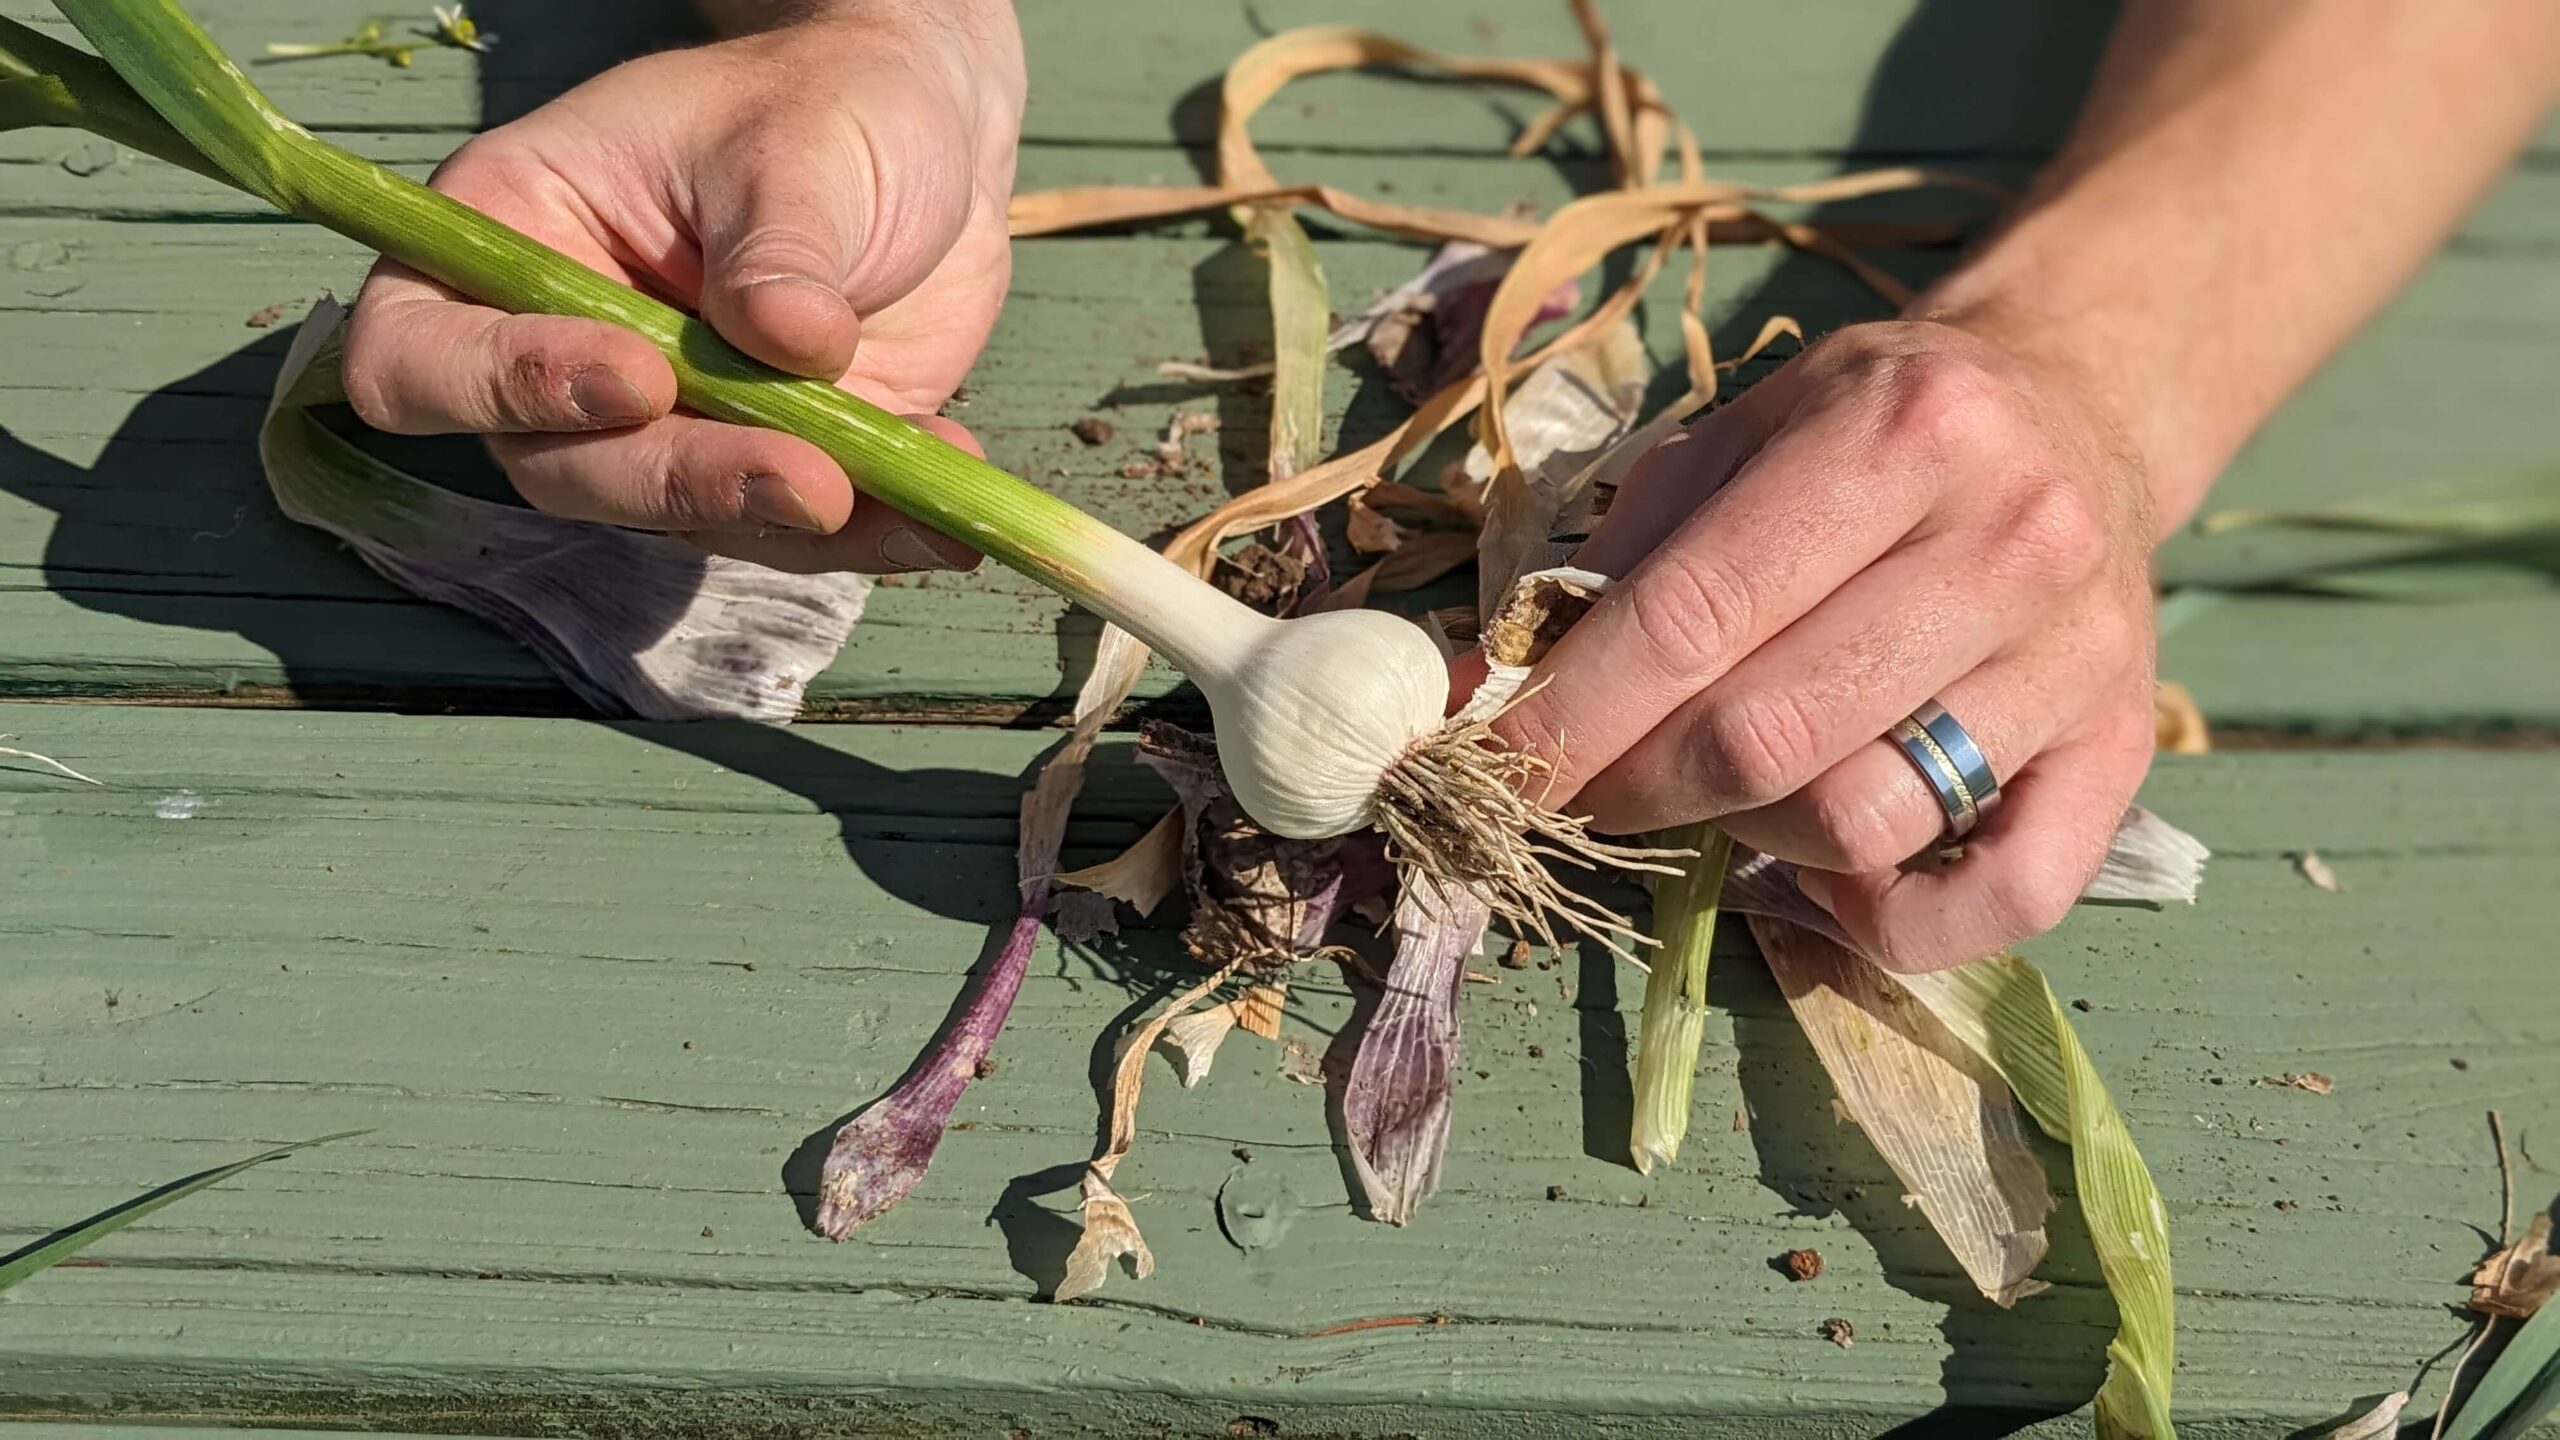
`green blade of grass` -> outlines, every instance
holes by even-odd
[[[2266,508],[2234,509],[2211,513],[2196,522],[2197,533],[2210,536],[2238,529],[2268,526],[2326,529],[2448,539],[2501,539],[2560,529],[2560,467],[2545,466],[2437,487],[2411,495],[2369,497],[2320,508],[2300,510]]]
[[[2465,1399],[2444,1440],[2521,1440],[2560,1403],[2560,1303],[2549,1303],[2528,1320]]]
[[[0,1293],[65,1260],[111,1234],[175,1202],[234,1177],[247,1170],[317,1145],[371,1133],[358,1129],[296,1142],[170,1184],[94,1215],[0,1261]]]

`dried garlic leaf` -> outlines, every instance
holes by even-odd
[[[1181,1068],[1181,1083],[1187,1088],[1194,1087],[1208,1075],[1217,1052],[1224,1040],[1236,1027],[1238,1017],[1232,1004],[1213,1007],[1174,1018],[1166,1025],[1161,1044],[1173,1053]]]
[[[1150,724],[1142,731],[1140,759],[1167,780],[1181,800],[1189,827],[1182,861],[1194,908],[1184,939],[1192,954],[1213,965],[1274,966],[1289,963],[1317,947],[1345,902],[1344,840],[1300,841],[1273,836],[1253,823],[1227,791],[1213,744],[1168,725]]]
[[[1395,1226],[1406,1223],[1422,1199],[1436,1189],[1451,1122],[1451,1080],[1458,1060],[1459,1028],[1456,1005],[1467,958],[1476,954],[1491,916],[1484,902],[1462,888],[1424,880],[1408,886],[1395,911],[1396,952],[1380,1002],[1359,1039],[1343,1102],[1345,1136],[1365,1201],[1375,1219]]]
[[[1146,1279],[1154,1272],[1154,1257],[1142,1238],[1129,1206],[1097,1168],[1088,1168],[1082,1183],[1082,1214],[1083,1234],[1069,1256],[1063,1278],[1050,1297],[1058,1303],[1074,1300],[1101,1288],[1113,1263],[1127,1256],[1133,1278]]]
[[[1056,883],[1098,893],[1131,906],[1141,918],[1151,914],[1181,880],[1181,860],[1188,821],[1179,807],[1163,816],[1142,838],[1112,860],[1056,876]]]
[[[2317,1095],[2327,1096],[2335,1091],[2334,1078],[2322,1072],[2308,1071],[2304,1072],[2289,1072],[2279,1076],[2262,1077],[2259,1084],[2270,1087],[2299,1089]]]
[[[2084,902],[2149,904],[2194,903],[2211,853],[2199,840],[2141,806],[2133,806],[2120,821],[2101,868],[2082,895]]]
[[[1262,982],[1251,986],[1228,1006],[1235,1016],[1237,1027],[1262,1039],[1278,1040],[1288,989],[1288,976],[1284,973],[1275,973]]]
[[[2472,1275],[2473,1292],[2467,1307],[2479,1313],[2521,1319],[2531,1317],[2560,1292],[2560,1256],[2550,1253],[2553,1224],[2550,1212],[2535,1215],[2522,1238],[2483,1261]]]
[[[104,789],[105,783],[78,770],[50,756],[10,746],[0,746],[0,757],[18,759],[46,767],[51,771],[69,779]]]
[[[2196,701],[2186,687],[2175,682],[2160,681],[2155,694],[2156,747],[2165,754],[2200,755],[2212,751],[2209,727]]]
[[[1323,381],[1331,321],[1328,284],[1311,241],[1287,206],[1253,206],[1241,212],[1245,239],[1268,263],[1274,371],[1266,480],[1280,482],[1315,465],[1322,458],[1324,414]]]
[[[1479,444],[1464,460],[1466,472],[1485,484],[1485,519],[1478,547],[1480,610],[1496,610],[1519,576],[1560,562],[1553,543],[1558,521],[1596,474],[1596,462],[1630,436],[1645,392],[1649,362],[1634,324],[1623,318],[1600,331],[1591,342],[1540,366],[1505,402],[1505,429],[1513,449],[1513,466],[1498,466],[1488,449]]]
[[[1984,1296],[2005,1307],[2048,1286],[2029,1277],[2047,1250],[2043,1221],[2054,1205],[2041,1167],[2024,1134],[2006,1081],[1890,975],[1838,945],[1785,922],[1754,918],[1751,927],[1787,1000],[1852,1118],[1859,1124]]]
[[[1064,1301],[1098,1290],[1108,1274],[1111,1262],[1124,1256],[1133,1256],[1133,1274],[1142,1280],[1153,1272],[1153,1258],[1141,1236],[1129,1205],[1110,1185],[1119,1164],[1135,1144],[1135,1114],[1142,1090],[1146,1057],[1174,1023],[1230,978],[1236,968],[1228,965],[1172,999],[1136,1031],[1122,1039],[1111,1079],[1106,1140],[1088,1167],[1082,1188],[1083,1235],[1068,1259],[1064,1278],[1051,1298]]]
[[[1396,551],[1347,581],[1327,601],[1328,608],[1358,608],[1373,594],[1409,591],[1431,583],[1476,559],[1476,538],[1452,532],[1427,532],[1404,540]]]
[[[2364,1397],[2355,1402],[2348,1414],[2334,1422],[2304,1431],[2300,1440],[2387,1440],[2398,1433],[2402,1414],[2410,1399],[2408,1392],[2398,1391],[2385,1395]]]

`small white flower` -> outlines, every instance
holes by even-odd
[[[480,31],[476,23],[467,17],[464,3],[431,6],[437,27],[435,38],[442,43],[484,54],[491,50],[497,37]]]

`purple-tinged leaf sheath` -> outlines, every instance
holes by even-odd
[[[1050,886],[1036,882],[1025,891],[1022,908],[998,957],[976,980],[963,1011],[894,1089],[850,1120],[839,1131],[823,1167],[816,1223],[819,1233],[839,1242],[904,1198],[924,1176],[959,1099],[988,1054],[1017,996],[1042,931]]]
[[[1475,954],[1491,916],[1483,901],[1459,886],[1417,881],[1407,889],[1395,912],[1396,951],[1383,996],[1360,1039],[1344,1097],[1345,1130],[1355,1170],[1374,1218],[1389,1224],[1404,1225],[1422,1199],[1436,1189],[1451,1123],[1451,1085],[1459,1054],[1458,998],[1467,959]]]

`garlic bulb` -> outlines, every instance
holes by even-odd
[[[1265,829],[1290,839],[1324,839],[1374,825],[1382,780],[1416,745],[1442,727],[1449,691],[1447,664],[1422,628],[1379,610],[1317,612],[1281,622],[1245,612],[1254,623],[1222,626],[1225,642],[1204,655],[1185,656],[1184,667],[1210,703],[1227,781],[1241,807]]]

